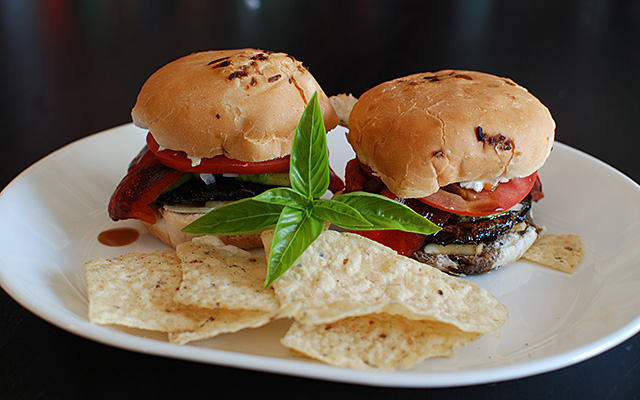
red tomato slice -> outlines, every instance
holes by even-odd
[[[202,158],[199,164],[195,166],[192,165],[192,160],[188,158],[186,153],[181,151],[168,150],[160,150],[159,145],[150,133],[147,136],[147,145],[149,148],[164,165],[177,170],[186,172],[220,174],[224,173],[245,174],[259,174],[281,172],[289,170],[290,156],[286,156],[281,158],[258,162],[249,162],[231,159],[223,155],[216,156],[211,158]]]
[[[491,190],[482,190],[480,193],[470,189],[465,189],[456,184],[449,185],[435,193],[419,200],[433,207],[456,214],[468,216],[485,216],[505,211],[517,204],[530,193],[536,182],[538,182],[537,173],[534,173],[529,176],[522,178],[515,178],[504,183],[500,183]]]

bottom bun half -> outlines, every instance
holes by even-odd
[[[174,248],[178,245],[189,241],[193,238],[201,235],[185,233],[181,231],[187,225],[204,215],[203,213],[180,213],[160,208],[156,216],[156,223],[152,224],[144,222],[142,223],[150,233],[168,245]],[[246,250],[263,246],[259,232],[258,233],[244,235],[220,235],[219,238],[226,244],[236,246]]]

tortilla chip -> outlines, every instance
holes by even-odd
[[[281,304],[280,317],[290,317],[304,324],[327,324],[346,318],[384,312],[402,316],[411,320],[427,320],[451,324],[463,331],[487,334],[498,336],[508,316],[508,311],[491,293],[477,285],[443,273],[427,265],[397,254],[394,250],[359,235],[328,230],[323,232],[287,272],[274,283],[276,297]]]
[[[357,100],[352,94],[339,94],[330,97],[329,99],[340,120],[340,125],[348,128],[348,122],[351,111]]]
[[[188,331],[169,333],[169,341],[173,343],[182,345],[194,341],[203,340],[227,333],[233,333],[248,328],[256,328],[267,324],[272,321],[274,313],[270,312],[247,310],[235,310],[217,309],[211,311],[210,318],[195,329]]]
[[[267,261],[269,258],[274,236],[275,231],[274,229],[270,229],[262,232],[261,233],[261,238],[265,252]]]
[[[581,237],[578,235],[567,234],[563,235],[543,234],[536,241],[525,253],[523,258],[555,269],[567,273],[572,274],[582,258],[585,252],[585,247]]]
[[[306,325],[294,322],[285,337],[281,340],[282,344],[297,352],[334,366],[362,369],[377,369],[387,371],[393,370],[398,366],[408,369],[428,358],[439,357],[453,357],[456,350],[479,338],[481,334],[462,331],[452,325],[427,320],[421,321],[409,320],[400,316],[382,313],[348,318],[328,324]]]
[[[209,319],[210,311],[177,303],[172,299],[179,286],[181,278],[180,262],[174,251],[157,251],[152,253],[132,253],[119,257],[108,259],[97,259],[87,262],[85,266],[89,301],[89,321],[101,324],[116,324],[136,328],[166,332],[173,332],[194,329]]]
[[[179,289],[175,294],[175,300],[180,303],[211,309],[248,310],[275,312],[279,307],[272,288],[264,289],[264,283],[266,279],[267,263],[264,255],[256,256],[249,252],[230,245],[226,245],[215,236],[202,236],[177,246],[177,253],[182,262],[182,282]]]

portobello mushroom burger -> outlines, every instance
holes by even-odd
[[[542,186],[537,173],[550,154],[554,141],[555,123],[548,109],[527,90],[510,79],[473,71],[444,70],[437,72],[419,73],[385,82],[367,91],[358,99],[350,113],[347,139],[357,156],[346,165],[345,179],[346,191],[365,191],[383,194],[407,205],[441,227],[441,231],[429,236],[397,231],[358,232],[393,248],[400,253],[455,275],[481,274],[509,264],[519,259],[538,237],[540,230],[533,221],[531,211],[533,203],[543,198]]]
[[[254,49],[237,49],[198,52],[173,61],[152,74],[143,85],[131,114],[135,125],[148,131],[146,145],[130,164],[127,173],[113,193],[108,206],[109,216],[114,220],[139,219],[152,234],[173,247],[190,239],[193,235],[180,232],[183,227],[217,206],[256,195],[272,187],[288,185],[289,156],[296,127],[308,101],[317,92],[327,132],[337,126],[339,120],[329,100],[309,71],[291,55]],[[262,246],[259,234],[221,236],[223,241],[246,249]]]

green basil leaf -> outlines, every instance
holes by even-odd
[[[318,100],[316,91],[309,102],[303,113],[295,133],[292,146],[290,168],[290,175],[291,187],[301,194],[310,198],[322,197],[328,188],[330,178],[326,134],[322,113]]]
[[[308,209],[311,203],[311,199],[307,198],[291,188],[285,187],[279,187],[270,189],[258,195],[253,197],[254,200],[277,205],[287,206],[304,210]]]
[[[420,215],[405,205],[401,203],[381,195],[363,192],[351,192],[334,197],[334,201],[342,202],[349,205],[358,210],[361,215],[374,226],[366,225],[350,228],[357,230],[376,230],[395,229],[410,232],[426,234],[432,234],[442,229],[426,218]]]
[[[233,202],[215,209],[194,221],[182,229],[183,232],[197,234],[210,234],[214,235],[229,234],[248,234],[260,232],[273,227],[277,224],[280,214],[284,206],[257,201],[252,198],[249,198]]]
[[[318,199],[313,204],[313,214],[340,227],[347,229],[351,229],[358,228],[362,226],[372,226],[372,224],[363,217],[358,210],[348,204],[339,201]]]
[[[276,226],[269,259],[267,279],[266,278],[265,287],[269,287],[272,283],[288,270],[299,257],[323,231],[325,221],[302,210],[289,207],[285,207]]]

